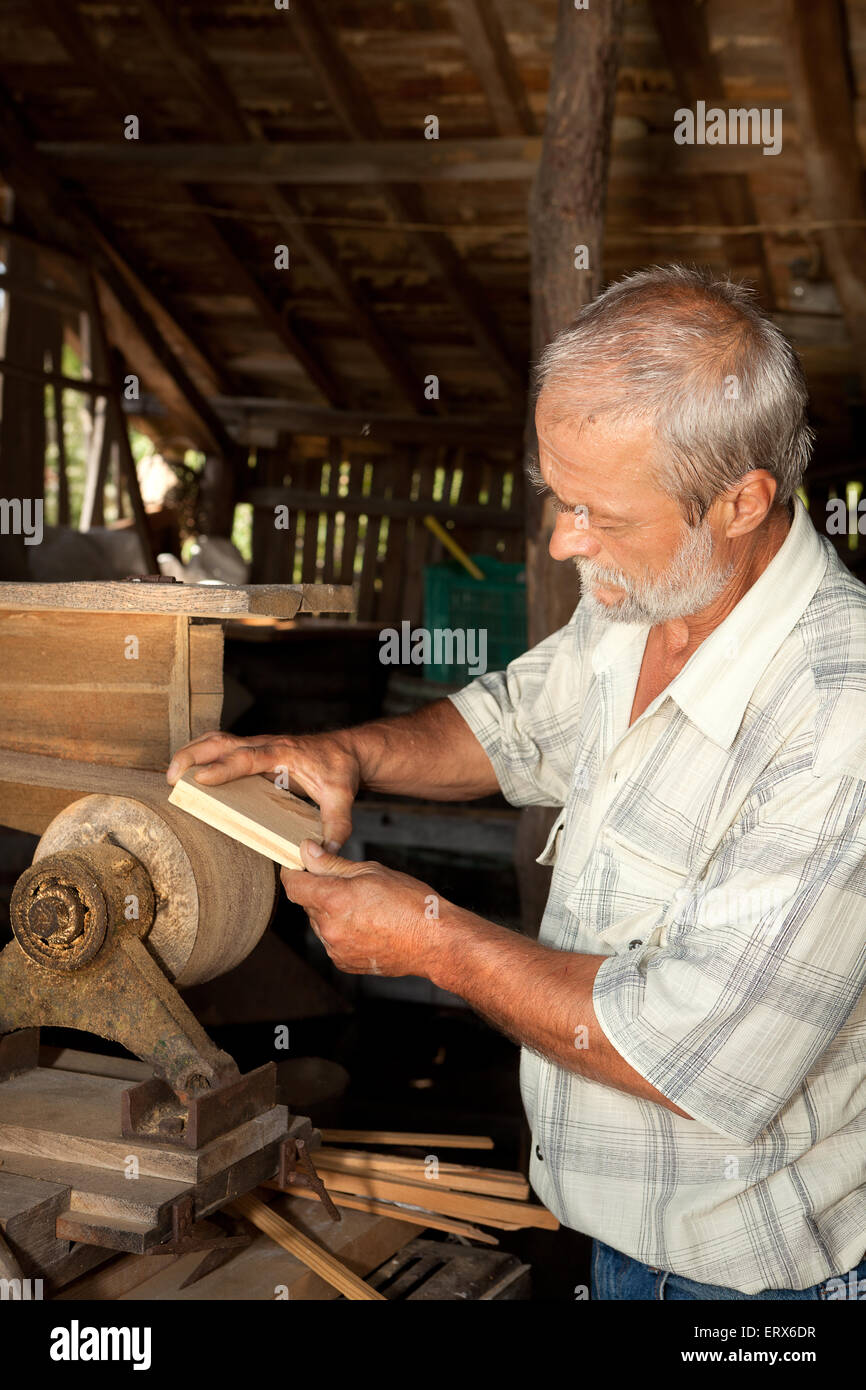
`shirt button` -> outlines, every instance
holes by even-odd
[[[542,1152],[539,1145],[536,1143],[535,1152],[536,1158],[540,1161],[544,1161]]]
[[[635,939],[630,941],[628,945],[628,949],[631,950],[635,949],[641,946],[643,943],[641,939]]]

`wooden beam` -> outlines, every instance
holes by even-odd
[[[94,397],[105,396],[110,388],[106,382],[70,377],[55,371],[25,367],[0,358],[0,376],[6,375],[20,378],[29,382],[45,385],[52,385],[62,390],[70,390]]]
[[[460,415],[425,418],[380,412],[336,411],[271,397],[248,396],[238,397],[217,396],[212,402],[229,426],[242,435],[245,428],[262,427],[302,434],[333,436],[349,441],[355,436],[380,441],[446,443],[520,449],[524,422],[520,417],[495,414],[488,417]]]
[[[815,218],[862,221],[866,219],[862,159],[858,143],[854,95],[850,74],[851,66],[843,9],[838,0],[825,0],[820,6],[805,0],[784,0],[783,28],[791,94],[802,146],[806,185]],[[860,367],[861,383],[864,379],[866,345],[866,230],[862,227],[832,227],[818,233]]]
[[[355,609],[352,586],[318,584],[276,585],[248,585],[165,583],[149,583],[122,581],[69,581],[62,583],[0,582],[0,609],[69,609],[109,613],[170,613],[192,617],[223,618],[259,614],[280,618],[294,618],[298,613],[351,612]]]
[[[195,142],[42,140],[36,149],[66,174],[83,182],[105,180],[126,169],[132,179],[144,172],[156,173],[178,184],[219,182],[229,184],[348,185],[423,183],[530,181],[542,146],[539,139],[486,138],[425,140],[419,135],[418,139],[323,142],[273,142],[266,144]],[[397,220],[414,220],[401,209]]]
[[[669,0],[650,0],[650,9],[664,49],[680,100],[687,106],[694,106],[698,100],[725,105],[724,85],[717,60],[711,49],[705,8],[696,4],[672,5]],[[705,183],[720,223],[734,227],[759,223],[747,174],[718,171]],[[726,254],[732,262],[747,260],[760,266],[763,294],[766,301],[773,303],[773,286],[763,238],[759,233],[748,237],[730,237],[724,242]]]
[[[542,149],[540,137],[492,137],[427,140],[423,138],[252,144],[201,142],[43,140],[36,147],[69,176],[108,194],[124,170],[132,182],[143,172],[152,172],[179,184],[214,183],[249,185],[371,186],[388,199],[398,223],[418,221],[399,206],[399,186],[405,185],[522,182],[532,181]],[[619,141],[611,154],[610,173],[613,180],[660,175],[688,179],[726,173],[761,175],[765,182],[781,167],[778,161],[762,159],[762,146],[747,144],[707,145],[675,145],[669,132]],[[797,148],[796,136],[786,136],[786,151]]]
[[[319,1245],[275,1212],[253,1192],[236,1198],[227,1209],[243,1217],[334,1287],[349,1300],[386,1301],[385,1296],[366,1283],[329,1251]]]
[[[467,60],[477,73],[495,124],[500,133],[507,136],[534,135],[536,128],[525,90],[515,65],[493,0],[449,0],[449,7],[454,25],[463,43]]]
[[[572,0],[558,0],[558,17],[542,155],[530,202],[530,231],[533,358],[600,291],[603,281],[602,247],[607,178],[621,37],[624,19],[624,0],[613,0],[585,11],[576,11]],[[529,638],[531,647],[569,620],[580,595],[573,565],[553,562],[547,550],[556,518],[549,500],[543,507],[532,489],[527,491]],[[588,246],[589,269],[575,269],[574,247]],[[534,419],[527,420],[527,440],[535,446]],[[563,180],[563,169],[572,171],[570,179]]]
[[[525,518],[521,510],[510,511],[482,505],[452,504],[448,501],[418,500],[390,497],[335,496],[280,487],[252,487],[241,495],[241,500],[269,510],[282,503],[292,509],[331,514],[382,516],[405,518],[433,515],[451,520],[460,525],[505,530],[524,530]]]
[[[414,232],[414,244],[469,329],[482,353],[495,369],[506,390],[522,392],[527,388],[523,360],[511,350],[484,293],[444,233],[426,230]],[[380,142],[384,133],[366,90],[338,42],[321,5],[301,4],[294,11],[294,29],[336,112],[353,139]],[[423,203],[413,184],[419,177],[419,167],[429,163],[431,149],[441,141],[415,141],[414,166],[394,187],[375,181],[397,221],[420,223],[426,221]],[[420,145],[428,146],[422,154]]]
[[[624,23],[625,0],[612,0],[584,11],[575,10],[572,0],[558,0],[558,13],[543,150],[530,203],[530,234],[533,361],[554,335],[597,295],[603,283],[603,228],[617,76]],[[557,519],[549,498],[543,504],[534,489],[526,489],[528,630],[530,648],[568,621],[579,599],[579,585],[573,565],[553,561],[548,546]],[[536,936],[550,889],[550,871],[535,861],[553,823],[553,812],[543,807],[527,807],[522,814],[514,848],[524,932]],[[575,269],[574,247],[586,245],[590,262],[586,270]],[[526,424],[527,447],[534,452],[536,435],[531,405]],[[563,182],[563,170],[573,171],[571,179]]]

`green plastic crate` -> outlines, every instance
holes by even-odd
[[[432,635],[436,630],[487,629],[486,671],[502,670],[514,658],[527,650],[527,635],[525,564],[516,562],[507,562],[482,554],[473,554],[472,558],[485,575],[484,580],[475,580],[455,559],[424,567],[424,604],[425,626]],[[435,681],[465,683],[474,678],[465,664],[448,664],[434,661],[425,666],[426,678]]]

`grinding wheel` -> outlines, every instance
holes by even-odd
[[[271,919],[276,891],[276,872],[274,863],[168,804],[156,807],[130,797],[93,794],[71,803],[55,817],[43,833],[34,855],[34,864],[44,856],[108,840],[128,851],[143,865],[152,883],[156,902],[155,918],[145,942],[171,980],[178,986],[195,985],[225,973],[241,962],[256,946]]]

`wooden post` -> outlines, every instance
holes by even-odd
[[[530,206],[532,353],[534,362],[545,344],[597,295],[603,284],[602,249],[606,187],[624,0],[602,0],[584,11],[576,9],[572,0],[560,0],[541,159],[536,174]],[[571,564],[554,562],[547,552],[555,518],[552,507],[527,488],[527,565],[529,646],[533,646],[568,621],[580,597],[576,571]],[[550,871],[534,863],[555,814],[545,808],[527,808],[523,813],[517,839],[516,858],[524,928],[536,935],[549,889]],[[532,401],[526,427],[527,453],[534,452],[536,441]],[[576,268],[578,247],[587,247],[588,269]]]

